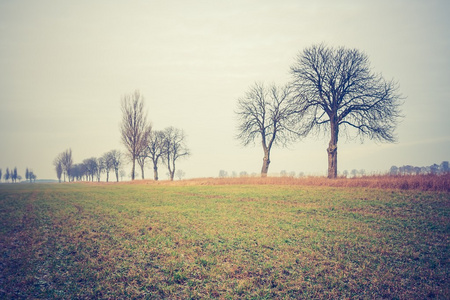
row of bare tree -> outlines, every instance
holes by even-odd
[[[18,179],[19,181],[23,178],[19,175],[18,174],[17,167],[14,167],[16,168],[10,170],[9,168],[6,168],[5,175],[4,173],[3,177],[6,183],[7,182],[10,180],[13,183],[17,182]],[[0,181],[2,178],[2,171],[0,168]]]
[[[131,179],[135,180],[135,168],[137,162],[141,169],[142,180],[144,177],[144,168],[147,161],[152,160],[154,175],[154,180],[158,180],[158,164],[161,160],[167,166],[169,177],[173,182],[176,170],[176,163],[179,159],[190,155],[190,151],[186,145],[186,136],[184,131],[173,127],[169,127],[161,131],[153,130],[147,119],[147,115],[145,111],[144,98],[137,89],[136,91],[128,95],[122,97],[121,107],[122,111],[121,138],[126,150],[132,164]]]
[[[255,83],[239,101],[236,113],[239,119],[237,138],[246,146],[256,141],[261,142],[264,154],[261,177],[267,176],[272,146],[278,144],[285,146],[312,133],[328,132],[331,136],[327,150],[328,158],[328,178],[337,178],[337,146],[340,134],[351,138],[353,133],[363,140],[365,137],[379,141],[392,142],[396,140],[394,133],[400,115],[400,108],[403,98],[398,92],[398,84],[392,80],[387,81],[379,74],[373,73],[367,55],[359,50],[342,47],[335,48],[320,44],[304,49],[290,68],[292,81],[282,87],[274,85],[267,87],[262,83]]]
[[[120,151],[114,150],[107,152],[98,158],[93,157],[86,159],[81,163],[73,164],[72,152],[71,148],[59,154],[54,161],[55,170],[60,183],[62,176],[65,183],[67,177],[68,181],[83,180],[90,181],[94,181],[94,177],[98,181],[100,181],[101,174],[106,173],[106,181],[109,182],[109,173],[113,170],[115,173],[117,183],[119,180],[119,170],[122,163],[122,156]]]
[[[144,99],[138,90],[128,95],[123,96],[121,104],[122,113],[121,134],[121,139],[126,149],[126,153],[132,165],[131,178],[134,181],[136,174],[135,170],[137,162],[141,169],[142,179],[144,179],[144,174],[145,164],[150,160],[152,161],[154,173],[154,179],[158,181],[158,163],[161,161],[167,166],[169,177],[173,181],[176,171],[176,161],[181,158],[190,155],[189,149],[187,148],[185,143],[186,137],[183,131],[173,127],[169,127],[161,131],[153,130],[147,120],[147,115],[145,111]],[[109,151],[99,158],[94,157],[83,160],[83,162],[78,164],[73,164],[72,149],[67,149],[56,157],[54,161],[55,169],[59,182],[64,181],[84,180],[91,181],[95,180],[100,181],[101,174],[106,173],[106,181],[109,182],[109,174],[112,169],[115,172],[116,180],[119,181],[119,169],[123,162],[120,151],[116,150]],[[183,174],[180,170],[177,173],[180,178]]]
[[[12,183],[16,183],[18,180],[19,182],[22,180],[22,176],[18,174],[18,171],[16,166],[15,168],[10,170],[9,168],[6,168],[5,173],[4,175],[1,168],[0,171],[0,180],[1,182],[2,178],[7,182],[11,180]],[[26,170],[25,176],[26,180],[30,182],[30,183],[35,181],[37,177],[31,169],[30,171],[27,167]]]

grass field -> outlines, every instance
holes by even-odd
[[[112,298],[189,299],[212,298],[227,299],[318,298],[341,299],[346,298],[371,299],[378,298],[399,299],[450,298],[450,221],[450,193],[446,192],[352,187],[235,184],[221,185],[189,184],[111,184],[107,185],[71,184],[0,184],[0,298]]]

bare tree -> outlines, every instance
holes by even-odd
[[[114,163],[112,155],[112,151],[105,153],[102,157],[104,164],[104,170],[106,174],[106,182],[110,181],[109,180],[109,173],[114,167]]]
[[[10,174],[12,182],[15,182],[13,183],[17,182],[19,176],[18,175],[17,167],[15,167],[11,172],[11,176]]]
[[[220,170],[219,173],[219,178],[224,178],[228,177],[228,172],[224,170]]]
[[[2,179],[2,169],[0,167],[0,182]]]
[[[178,171],[177,169],[176,176],[177,176],[179,180],[183,180],[181,179],[185,176],[185,172],[184,171],[179,169]]]
[[[97,181],[100,182],[101,178],[101,172],[102,174],[105,170],[105,162],[103,158],[104,157],[101,157],[96,159],[97,163],[97,167],[96,171]]]
[[[164,147],[165,138],[164,133],[163,131],[152,131],[150,135],[148,145],[147,147],[148,157],[150,157],[153,163],[154,179],[156,182],[158,179],[158,163],[159,159],[163,156],[165,152]]]
[[[111,159],[113,168],[115,172],[116,177],[116,181],[119,182],[119,168],[121,167],[122,163],[122,155],[120,151],[116,150],[112,150],[110,152],[109,151]]]
[[[328,155],[328,178],[337,178],[337,144],[340,131],[348,134],[347,129],[356,129],[357,134],[362,139],[366,137],[379,141],[395,142],[394,132],[400,113],[400,107],[402,103],[402,98],[398,92],[398,84],[392,80],[387,82],[380,74],[373,73],[367,55],[359,50],[341,47],[333,48],[321,44],[307,48],[299,54],[295,63],[290,69],[293,76],[293,86],[296,91],[299,112],[304,114],[302,119],[306,125],[306,131],[315,130],[319,131],[324,130],[332,133],[327,151]]]
[[[147,124],[147,116],[144,110],[144,100],[140,92],[136,90],[133,94],[123,96],[121,105],[122,113],[121,136],[122,141],[126,148],[132,162],[131,180],[135,180],[135,164],[136,160],[146,146],[146,142],[150,133],[151,129],[150,125]]]
[[[190,155],[189,150],[185,144],[186,136],[182,130],[171,127],[164,129],[164,137],[165,135],[164,144],[164,151],[166,162],[167,168],[168,166],[169,176],[170,180],[173,181],[175,175],[176,167],[176,161],[180,158],[185,157]]]
[[[8,182],[11,176],[9,169],[10,168],[6,168],[5,175],[4,173],[4,178],[5,182]]]
[[[146,159],[149,157],[148,146],[147,147],[144,147],[137,157],[136,160],[141,169],[141,178],[144,179],[145,179],[144,170]],[[148,139],[147,137],[145,143],[148,145]]]
[[[91,158],[83,160],[83,164],[84,164],[86,168],[86,172],[88,176],[88,180],[94,181],[94,177],[97,173],[98,169],[98,163],[96,158],[94,157]]]
[[[73,162],[72,155],[72,151],[70,148],[65,151],[61,153],[58,159],[60,160],[63,171],[64,179],[64,183],[66,180],[66,174],[70,182],[70,172]]]
[[[87,170],[86,166],[82,163],[78,164],[74,164],[71,169],[71,175],[72,181],[78,180],[77,181],[83,180],[83,176],[88,176],[87,174]]]
[[[61,183],[61,179],[63,172],[63,168],[61,160],[61,155],[58,155],[55,159],[53,163],[54,164],[57,177],[57,178],[60,184]]]
[[[31,183],[32,183],[34,179],[35,181],[36,176],[33,171],[34,170],[28,170],[30,169],[26,168],[26,172],[25,176],[26,180],[30,182]]]
[[[237,138],[241,141],[244,146],[254,143],[256,139],[261,141],[264,154],[261,172],[262,178],[267,176],[270,163],[270,153],[273,145],[277,144],[286,145],[294,140],[298,135],[294,134],[293,127],[297,109],[290,97],[291,89],[287,86],[280,88],[273,85],[268,89],[261,83],[255,83],[246,94],[245,97],[238,100],[238,108],[236,112],[239,121]]]

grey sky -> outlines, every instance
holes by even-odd
[[[52,162],[56,155],[71,147],[75,162],[115,149],[122,149],[119,132],[121,96],[139,89],[146,99],[149,119],[156,130],[174,126],[185,130],[193,156],[177,165],[190,177],[218,176],[218,170],[259,172],[262,164],[262,151],[259,145],[243,149],[234,138],[236,131],[236,119],[233,112],[237,101],[255,81],[283,84],[290,80],[289,69],[298,53],[306,47],[323,42],[331,46],[345,46],[362,50],[369,55],[374,71],[382,73],[385,78],[398,80],[402,94],[407,97],[402,111],[406,116],[397,129],[399,142],[395,144],[376,144],[370,141],[348,140],[341,136],[338,148],[338,170],[364,169],[368,172],[388,170],[391,165],[426,165],[450,159],[449,107],[450,91],[450,26],[448,16],[450,5],[448,1],[162,1],[0,1],[0,169],[17,166],[22,177],[26,167],[32,168],[39,178],[56,178]],[[327,166],[326,149],[329,136],[307,138],[287,148],[273,148],[270,174],[284,170],[324,176]],[[149,169],[146,177],[152,177]]]

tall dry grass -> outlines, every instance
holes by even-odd
[[[171,183],[179,185],[234,185],[238,184],[259,185],[269,184],[278,185],[297,185],[320,186],[343,187],[364,187],[373,188],[392,189],[411,190],[434,191],[450,192],[450,174],[442,175],[415,175],[399,176],[379,175],[367,176],[352,178],[345,178],[329,179],[325,177],[304,177],[300,178],[286,177],[266,177],[268,178],[252,177],[224,178],[203,178],[178,181]],[[168,183],[163,181],[160,184]]]

